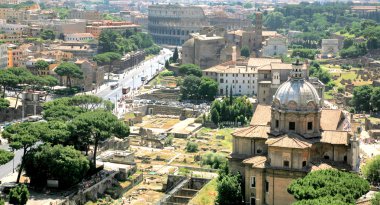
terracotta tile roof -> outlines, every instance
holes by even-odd
[[[264,126],[268,125],[271,119],[271,106],[267,105],[261,105],[259,104],[254,112],[253,117],[252,117],[250,125],[264,125]]]
[[[254,69],[250,68],[247,68],[247,66],[241,66],[233,64],[229,64],[223,63],[225,64],[220,64],[207,69],[203,70],[203,72],[207,72],[224,73],[257,73]]]
[[[237,30],[233,31],[229,31],[228,34],[233,34],[238,36],[242,36],[245,31],[243,30]]]
[[[277,147],[290,148],[303,149],[311,147],[312,145],[311,143],[303,139],[300,138],[302,137],[291,136],[287,134],[284,134],[279,137],[273,138],[269,138],[266,142],[266,143],[268,146]]]
[[[256,157],[252,157],[244,160],[243,163],[246,164],[250,164],[253,166],[251,167],[260,168],[264,168],[265,166],[265,162],[267,161],[267,157],[265,156],[254,156]]]
[[[50,70],[55,70],[56,66],[57,68],[59,64],[50,64],[48,68]]]
[[[92,37],[92,38],[94,37],[93,34],[89,33],[73,33],[69,34],[65,34],[66,37],[74,38],[83,37]]]
[[[329,160],[322,159],[320,160],[315,160],[310,162],[310,171],[324,170],[329,169],[347,170],[351,170],[351,169],[350,165],[349,165],[344,162],[340,162]]]
[[[320,141],[321,142],[331,144],[333,144],[348,145],[349,139],[349,137],[348,132],[344,131],[325,131],[321,133],[323,134],[322,135]]]
[[[278,35],[277,31],[262,31],[262,36],[269,36],[269,37]]]
[[[321,113],[321,117],[320,124],[322,130],[331,130],[336,131],[339,127],[339,125],[343,117],[343,114],[341,110],[331,110],[323,109]]]
[[[270,131],[270,127],[268,126],[249,126],[251,127],[240,128],[236,130],[231,134],[236,137],[249,138],[259,138],[266,139],[268,138],[268,134]]]
[[[260,67],[266,65],[270,65],[272,63],[282,63],[282,60],[281,59],[273,58],[249,58],[248,62],[248,66],[255,67]]]

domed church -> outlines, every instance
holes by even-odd
[[[249,127],[236,129],[233,135],[233,150],[229,157],[229,166],[232,171],[238,171],[242,174],[245,181],[245,203],[253,205],[288,205],[295,201],[294,197],[287,192],[287,188],[293,179],[304,177],[308,172],[319,169],[334,168],[342,170],[357,170],[359,162],[359,145],[355,135],[351,130],[349,115],[340,110],[323,109],[323,101],[314,86],[310,83],[302,70],[303,64],[298,60],[292,64],[292,70],[288,80],[279,86],[273,98],[272,106],[258,105],[253,116]]]

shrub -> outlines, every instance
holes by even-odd
[[[294,196],[296,200],[300,200],[294,204],[300,205],[303,204],[337,204],[336,201],[345,202],[340,204],[354,204],[357,199],[367,192],[368,192],[370,187],[368,182],[364,179],[360,177],[356,174],[347,172],[340,171],[333,169],[329,169],[325,170],[314,171],[309,173],[303,178],[293,180],[288,188],[288,192]],[[314,203],[319,201],[324,201],[327,203]]]
[[[225,156],[222,155],[218,153],[209,152],[202,156],[201,163],[202,166],[210,166],[210,168],[217,169],[219,169],[223,163],[225,163],[227,161],[225,157]]]
[[[167,76],[174,76],[174,72],[173,71],[165,70],[166,71],[162,71],[160,74],[160,76],[164,77]]]
[[[197,152],[198,150],[198,145],[194,142],[188,142],[185,149],[186,149],[187,152],[192,153]]]
[[[164,146],[171,146],[173,142],[174,137],[173,134],[169,134],[165,140],[164,142]]]
[[[179,67],[179,73],[182,75],[193,75],[198,77],[202,77],[202,71],[199,66],[198,66],[194,64],[184,64]]]
[[[0,150],[0,165],[6,164],[8,162],[13,159],[14,155],[13,153],[5,150]]]
[[[378,170],[380,169],[380,156],[375,156],[375,157],[369,160],[362,168],[363,175],[371,182],[380,182],[380,174]]]
[[[11,204],[15,204],[22,205],[26,204],[29,198],[29,192],[26,186],[24,185],[20,185],[16,187],[11,189],[9,195],[9,203]]]

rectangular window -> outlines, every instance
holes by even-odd
[[[250,205],[256,205],[256,201],[255,197],[251,197],[250,200]]]
[[[251,188],[255,188],[256,186],[255,181],[255,177],[253,176],[251,176]]]
[[[283,166],[287,168],[289,167],[289,161],[285,160],[284,162],[283,160]]]
[[[312,130],[313,128],[313,123],[312,122],[308,122],[307,127],[308,130]]]
[[[268,194],[269,190],[269,182],[267,181],[265,181],[265,190]]]
[[[295,122],[289,122],[289,130],[295,130]]]
[[[278,128],[279,126],[279,120],[276,120],[275,123],[275,127]]]

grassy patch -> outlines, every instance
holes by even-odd
[[[198,193],[189,203],[191,205],[214,205],[217,195],[217,180],[216,178],[212,180],[201,189]]]
[[[368,118],[371,122],[375,123],[379,123],[380,122],[380,118],[370,117]]]
[[[223,128],[225,129],[221,129],[216,133],[215,138],[217,135],[221,135],[225,136],[225,139],[221,141],[223,147],[227,148],[231,150],[232,150],[232,135],[231,135],[234,130],[235,129],[229,128]]]
[[[164,129],[168,129],[170,128],[179,122],[181,121],[179,119],[171,118],[150,118],[149,116],[145,116],[143,119],[143,123],[134,125],[137,127],[151,128]]]
[[[177,79],[180,77],[168,76],[164,76],[158,75],[148,83],[152,86],[156,85],[160,85],[168,87],[176,87],[177,85]]]
[[[341,34],[340,31],[336,32],[335,34],[343,36],[347,38],[353,38],[356,36],[353,34],[347,33]]]
[[[333,91],[331,90],[329,91],[324,93],[324,99],[326,100],[330,100],[334,99],[334,98],[332,94]]]
[[[125,120],[128,121],[130,119],[134,118],[135,116],[133,112],[128,112],[130,113],[126,113],[125,116]]]
[[[156,56],[152,54],[150,54],[145,57],[145,61],[148,60],[152,59],[152,58]]]

